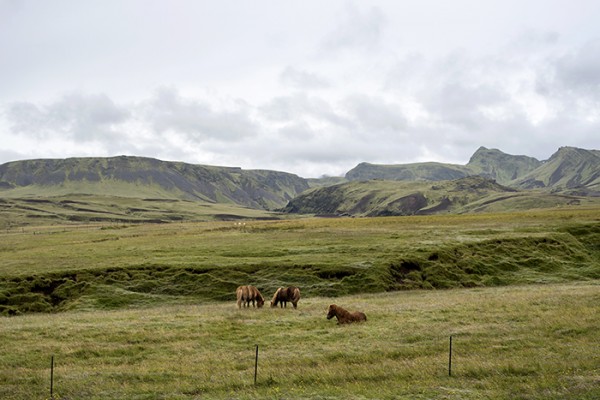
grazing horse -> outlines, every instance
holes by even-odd
[[[300,298],[300,291],[298,287],[291,286],[286,288],[278,288],[273,297],[271,303],[271,307],[276,307],[279,302],[281,308],[286,307],[289,300],[293,305],[294,308],[297,308],[297,305]]]
[[[333,304],[329,306],[327,317],[328,320],[335,316],[338,320],[338,324],[343,324],[355,322],[359,322],[366,321],[367,319],[366,315],[362,312],[359,311],[351,312],[348,311],[339,306]]]
[[[247,285],[249,286],[239,286],[236,291],[237,299],[237,304],[238,308],[244,307],[249,307],[251,302],[254,308],[256,301],[256,307],[261,308],[264,304],[264,299],[259,290],[254,286]]]

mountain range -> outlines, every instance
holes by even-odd
[[[570,204],[581,203],[583,197],[587,199],[600,197],[600,151],[563,146],[547,160],[540,161],[532,157],[509,155],[499,150],[480,147],[465,165],[432,162],[389,165],[362,163],[347,172],[344,178],[306,179],[286,172],[200,165],[129,156],[98,158],[41,159],[10,162],[0,165],[0,199],[65,198],[88,195],[153,200],[183,201],[204,204],[221,204],[248,209],[316,214],[349,215],[405,215],[440,212],[467,212],[493,209],[491,205],[502,203],[507,207],[521,208],[547,204]]]
[[[475,175],[495,180],[499,184],[521,189],[544,188],[557,191],[568,190],[581,190],[600,191],[600,150],[588,150],[572,147],[562,147],[546,161],[540,161],[532,157],[511,155],[504,153],[499,150],[480,147],[472,156],[466,165],[448,164],[431,162],[423,163],[388,165],[379,165],[362,163],[348,172],[345,177],[350,181],[376,179],[414,181],[436,181],[457,179]]]

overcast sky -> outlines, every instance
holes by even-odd
[[[600,149],[600,0],[419,0],[409,1],[167,0],[161,1],[143,0],[0,0],[0,163],[21,159],[132,155],[203,164],[286,171],[305,177],[342,175],[361,161],[388,164],[433,161],[466,164],[478,147],[496,148],[506,153],[548,159],[561,145]]]

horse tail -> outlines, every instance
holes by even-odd
[[[280,294],[282,290],[281,286],[280,288],[277,289],[274,294],[271,301],[271,307],[276,307],[278,303]]]
[[[300,299],[300,289],[297,287],[293,287],[293,289],[292,294],[290,299],[295,309],[296,307],[297,309],[297,304]]]
[[[244,300],[247,304],[251,299],[251,293],[252,291],[250,286],[243,286],[242,289],[242,294],[243,302]]]
[[[245,301],[244,296],[244,288],[243,286],[239,286],[236,290],[237,306],[239,308],[241,308],[242,302]]]
[[[264,298],[260,292],[256,287],[253,287],[255,292],[254,293],[254,299],[256,300],[258,309],[264,305]]]

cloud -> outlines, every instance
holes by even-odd
[[[597,133],[600,127],[600,41],[592,40],[575,47],[563,46],[559,35],[551,30],[538,33],[531,31],[507,39],[504,47],[495,47],[479,53],[469,49],[450,49],[442,54],[393,46],[387,41],[388,18],[377,8],[359,8],[350,4],[319,41],[314,39],[312,57],[300,58],[297,64],[288,58],[254,66],[261,74],[233,75],[224,86],[205,87],[202,78],[192,83],[161,87],[151,94],[131,95],[124,103],[118,95],[71,93],[49,102],[29,101],[1,103],[0,136],[14,143],[12,149],[28,148],[39,157],[50,155],[64,156],[133,154],[197,163],[283,170],[309,176],[342,174],[362,161],[387,164],[426,161],[466,163],[478,146],[494,147],[509,153],[531,155],[540,159],[547,158],[562,144],[589,148],[597,145]],[[0,153],[4,159],[15,156],[5,151]]]
[[[280,81],[284,84],[299,89],[321,89],[330,87],[330,83],[324,78],[317,74],[300,70],[290,66],[287,66],[280,75]]]
[[[155,134],[163,136],[175,133],[183,135],[193,142],[200,143],[210,140],[225,141],[233,141],[256,135],[257,128],[249,116],[249,112],[239,103],[232,109],[218,110],[209,103],[194,99],[185,98],[174,88],[162,88],[157,90],[154,97],[149,101],[143,103],[139,109],[139,116],[152,130]]]
[[[380,96],[375,95],[353,94],[344,99],[343,103],[345,113],[351,118],[354,123],[354,130],[358,132],[366,138],[378,137],[385,141],[387,136],[392,135],[396,138],[407,131],[408,126],[408,122],[403,113],[402,106],[392,100],[385,99]]]
[[[104,94],[94,95],[70,94],[64,96],[55,103],[40,106],[27,102],[16,102],[9,105],[6,114],[13,132],[35,138],[46,138],[58,135],[69,138],[76,142],[85,142],[100,139],[107,139],[118,134],[116,127],[127,120],[130,115],[127,109],[118,106]]]
[[[364,11],[360,9],[353,3],[347,3],[343,11],[343,15],[341,20],[334,29],[327,34],[322,41],[321,46],[321,51],[325,54],[348,50],[355,50],[370,51],[376,49],[380,42],[383,28],[386,20],[382,11],[377,7],[372,7]]]
[[[284,123],[290,121],[299,121],[319,123],[319,125],[330,124],[341,126],[347,126],[349,122],[347,118],[339,113],[331,102],[322,97],[316,96],[311,96],[301,92],[297,92],[292,95],[276,97],[258,108],[262,116],[268,120],[275,122]]]
[[[567,90],[572,89],[578,90],[590,95],[598,96],[600,93],[600,39],[596,39],[588,42],[583,46],[560,57],[556,61],[555,66],[556,79],[563,85],[563,89]]]

